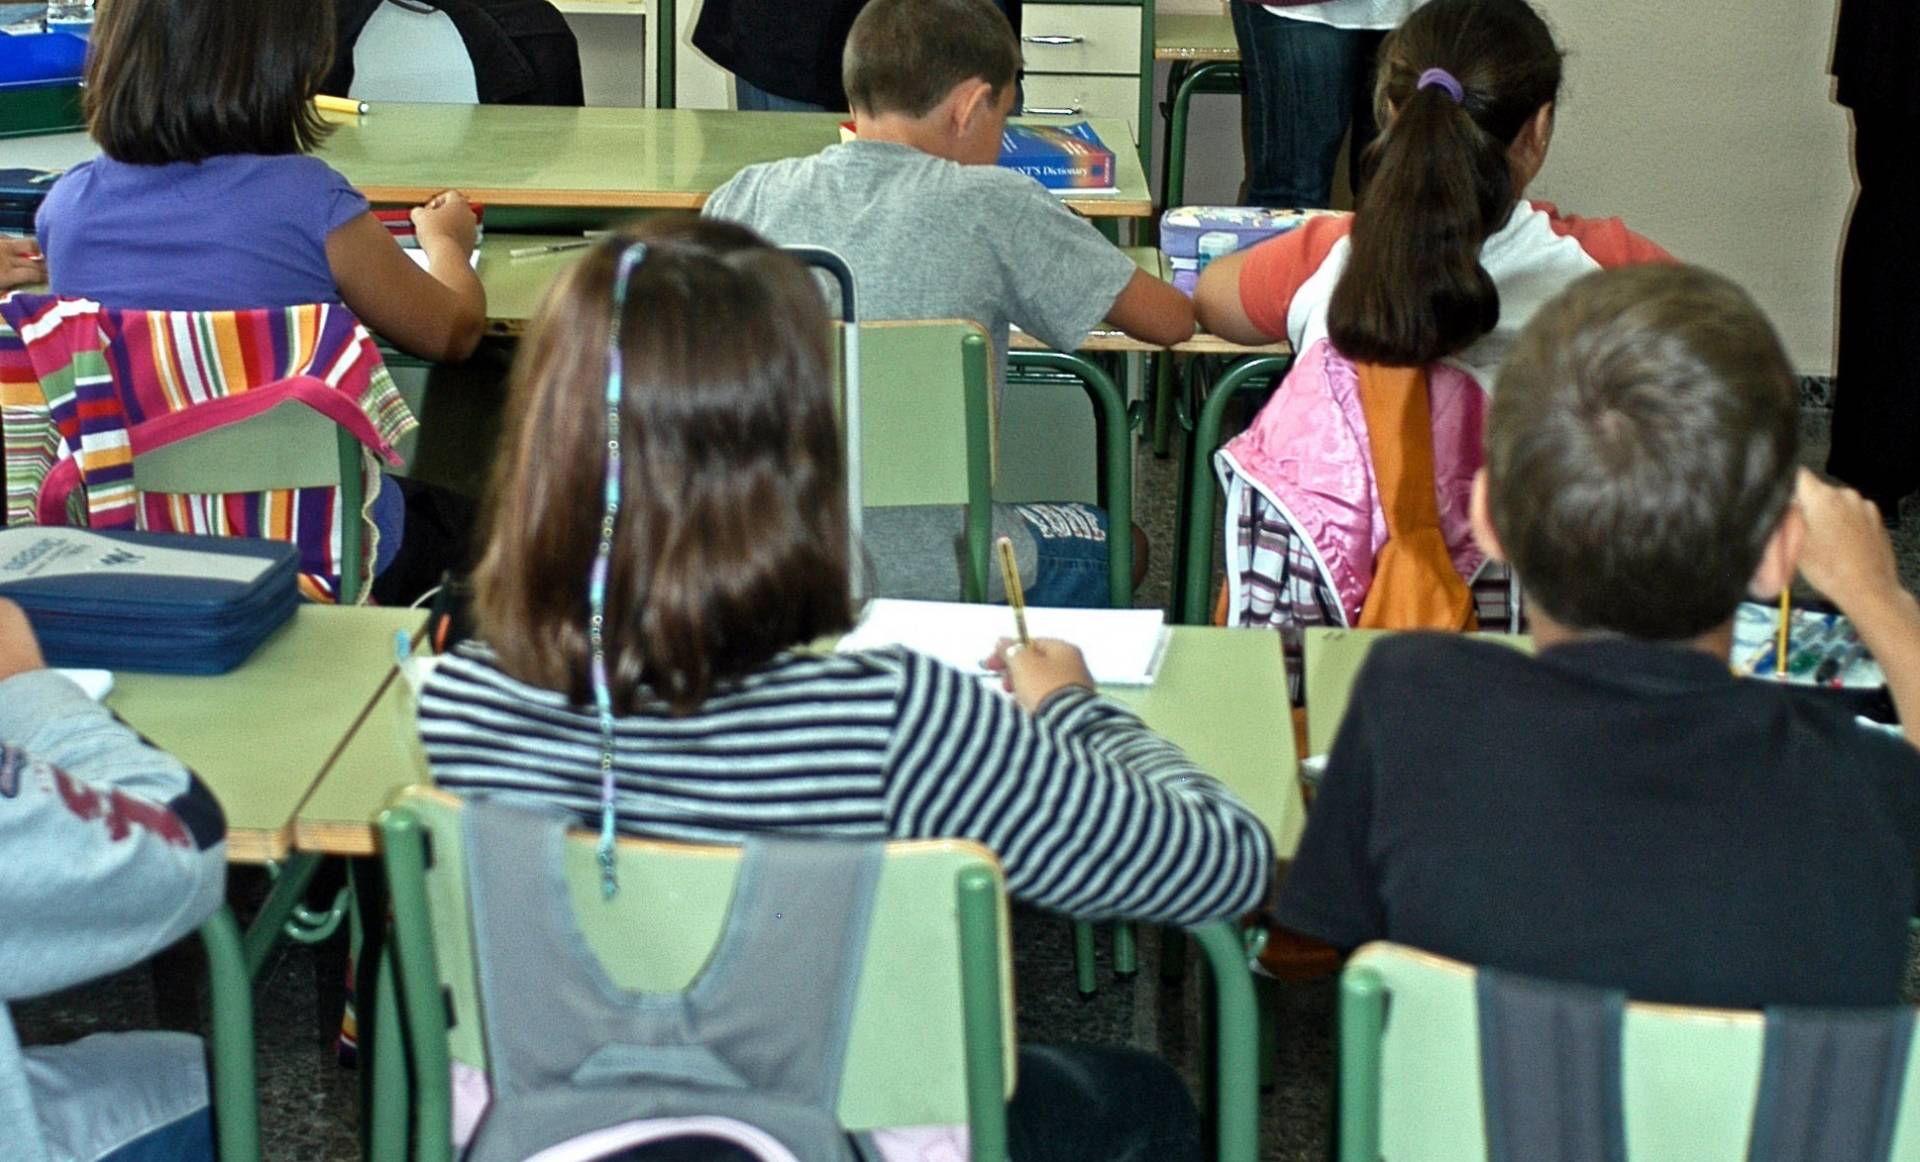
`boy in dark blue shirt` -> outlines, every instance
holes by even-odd
[[[1344,949],[1385,938],[1477,964],[1625,990],[1639,999],[1714,1006],[1894,1004],[1920,890],[1920,753],[1817,692],[1733,676],[1728,663],[1734,608],[1745,595],[1775,595],[1798,573],[1846,612],[1883,669],[1909,734],[1920,717],[1920,604],[1900,584],[1889,542],[1872,504],[1796,469],[1797,385],[1776,337],[1750,299],[1725,279],[1694,268],[1639,267],[1585,277],[1537,315],[1506,358],[1488,416],[1487,465],[1476,483],[1473,520],[1482,548],[1514,565],[1530,599],[1537,658],[1463,636],[1412,634],[1380,644],[1363,669],[1277,912],[1281,925]]]

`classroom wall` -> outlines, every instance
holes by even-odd
[[[1650,0],[1536,0],[1570,55],[1556,141],[1543,174],[1530,192],[1574,213],[1618,215],[1683,258],[1720,270],[1744,284],[1775,320],[1797,368],[1806,374],[1831,374],[1837,258],[1852,191],[1846,111],[1832,102],[1828,68],[1835,0],[1727,0],[1699,5]],[[1242,167],[1233,100],[1198,100],[1188,183],[1192,199],[1232,198]],[[1211,0],[1161,0],[1161,10],[1217,7]]]

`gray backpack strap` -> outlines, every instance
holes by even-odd
[[[575,921],[562,859],[569,814],[490,796],[469,798],[463,821],[469,893],[493,1102],[468,1155],[470,1162],[525,1158],[554,1142],[631,1121],[702,1116],[730,1117],[769,1132],[804,1159],[844,1157],[851,1149],[833,1114],[883,851],[881,844],[758,838],[748,842],[723,933],[704,971],[684,993],[634,993],[614,986]]]
[[[755,1085],[830,1109],[835,1107],[884,853],[881,842],[822,841],[781,837],[749,838],[725,931],[708,968],[688,993],[700,1042],[714,1048]]]
[[[1489,1162],[1626,1162],[1621,1072],[1624,995],[1482,969],[1477,975],[1478,1018],[1481,1043],[1481,1073]]]
[[[1912,1009],[1823,1010],[1780,1008],[1767,1010],[1763,1064],[1748,1157],[1749,1162],[1885,1162],[1889,1160],[1911,1053],[1915,1015]]]

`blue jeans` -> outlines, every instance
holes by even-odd
[[[209,1109],[203,1108],[197,1112],[163,1126],[158,1127],[112,1151],[98,1162],[212,1162],[214,1155],[211,1114]]]
[[[738,110],[743,111],[776,112],[828,112],[825,106],[789,98],[760,89],[736,74],[735,79]]]
[[[1248,148],[1248,204],[1284,208],[1328,207],[1341,142],[1351,124],[1354,129],[1350,168],[1357,189],[1360,154],[1377,133],[1371,110],[1375,58],[1384,32],[1340,29],[1319,22],[1279,17],[1258,4],[1235,0],[1230,5],[1246,83],[1245,106]]]

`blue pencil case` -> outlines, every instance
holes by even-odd
[[[0,596],[16,601],[26,612],[50,666],[190,674],[224,673],[244,662],[297,609],[299,550],[290,543],[264,540],[32,526],[0,530]]]

